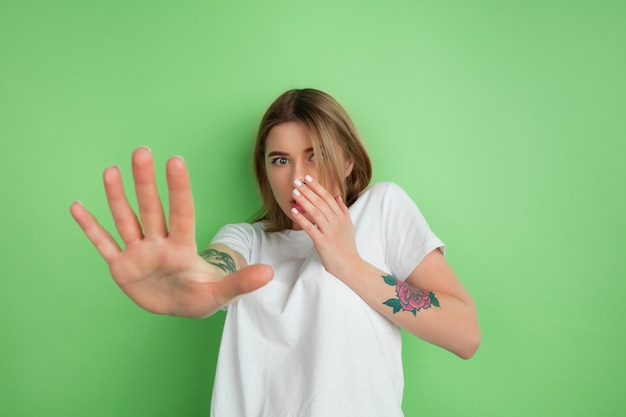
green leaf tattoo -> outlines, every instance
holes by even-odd
[[[228,274],[236,272],[236,266],[235,262],[229,254],[209,248],[200,253],[200,255],[203,259],[209,263],[218,267],[224,271]]]
[[[383,303],[383,304],[387,305],[393,308],[393,312],[394,314],[398,312],[402,309],[402,305],[399,299],[390,299]]]
[[[390,275],[385,275],[387,276],[383,276],[385,283],[391,286],[396,285],[397,283],[397,279],[394,277]]]
[[[440,303],[433,292],[427,292],[413,287],[403,282],[399,282],[396,278],[390,275],[381,276],[387,285],[396,286],[396,292],[397,298],[392,298],[384,302],[383,304],[391,307],[394,314],[402,310],[411,312],[415,316],[419,310],[427,309],[433,306],[440,308]]]

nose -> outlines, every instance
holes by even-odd
[[[305,164],[301,163],[293,163],[292,165],[293,169],[292,171],[291,180],[292,182],[297,179],[303,181],[305,176],[308,175],[314,175],[310,172],[310,170]]]

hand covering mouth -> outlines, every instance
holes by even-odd
[[[305,212],[304,211],[302,207],[294,200],[293,199],[289,201],[291,202],[290,203],[291,207],[296,209],[301,213]]]

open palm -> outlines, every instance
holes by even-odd
[[[137,304],[150,312],[190,317],[203,317],[208,316],[240,295],[254,290],[266,284],[273,276],[272,268],[264,265],[249,266],[227,276],[206,263],[197,253],[195,238],[195,215],[189,175],[182,158],[174,157],[169,160],[166,167],[169,196],[169,230],[156,184],[153,158],[148,148],[139,148],[133,153],[132,167],[139,212],[139,219],[132,209],[125,194],[119,169],[115,167],[106,168],[103,177],[107,199],[116,228],[125,246],[122,250],[113,238],[79,202],[73,203],[71,207],[72,215],[109,266],[112,277],[124,292]]]

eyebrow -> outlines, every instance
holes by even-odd
[[[280,151],[271,151],[267,156],[267,157],[282,156],[289,156],[289,153],[284,152]],[[305,149],[303,152],[304,154],[313,152],[313,147],[312,147]]]

